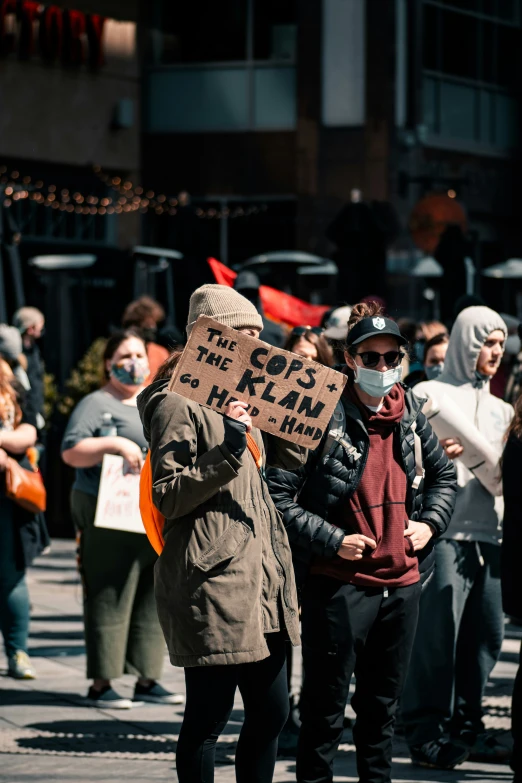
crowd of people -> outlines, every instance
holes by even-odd
[[[403,733],[414,764],[448,770],[469,759],[489,763],[511,761],[515,783],[522,782],[522,673],[516,677],[513,700],[513,751],[485,729],[482,703],[488,679],[500,655],[506,614],[518,622],[522,615],[517,569],[522,540],[520,529],[522,437],[522,356],[518,321],[479,304],[463,308],[453,324],[393,320],[381,303],[370,299],[327,312],[320,327],[302,325],[289,329],[266,318],[261,310],[258,278],[245,271],[233,286],[204,285],[191,295],[186,336],[202,316],[343,373],[347,382],[331,422],[314,452],[256,429],[244,399],[232,400],[221,414],[170,390],[183,346],[165,348],[157,328],[165,313],[149,296],[131,303],[106,343],[101,370],[104,381],[75,407],[63,435],[62,460],[75,471],[71,507],[83,593],[89,705],[125,709],[144,701],[168,705],[186,703],[176,754],[179,783],[213,782],[216,743],[230,716],[237,688],[243,698],[244,718],[235,758],[237,783],[271,783],[278,750],[295,755],[297,783],[331,783],[353,676],[354,739],[359,779],[365,783],[389,783],[395,727]],[[12,458],[23,466],[44,439],[43,366],[37,343],[44,329],[44,315],[34,308],[21,308],[11,326],[0,324],[0,473]],[[11,676],[23,679],[37,676],[28,654],[29,599],[24,570],[49,544],[43,513],[32,514],[4,491],[0,495],[0,622]],[[104,455],[121,455],[132,473],[140,473],[147,458],[153,511],[162,524],[159,551],[144,535],[94,526]],[[185,668],[186,693],[170,693],[161,683],[165,641],[172,664]],[[298,699],[289,691],[294,647],[302,646],[303,677]],[[126,672],[136,678],[134,699],[121,698],[114,682]]]

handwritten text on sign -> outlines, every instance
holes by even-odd
[[[249,403],[249,412],[256,428],[310,448],[316,447],[328,424],[346,382],[345,376],[331,369],[287,351],[273,347],[255,338],[242,334],[207,317],[199,317],[169,386],[170,390],[219,412],[223,412],[231,401],[239,399]]]
[[[128,472],[125,461],[122,456],[106,454],[103,458],[101,477],[94,526],[129,532],[141,533],[145,532],[139,509],[139,475]]]

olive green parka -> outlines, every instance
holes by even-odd
[[[167,389],[168,381],[157,381],[143,391],[138,398],[138,407],[151,453],[154,504],[165,518],[165,547],[155,566],[155,590],[158,613],[173,665],[182,667],[247,663],[262,660],[269,655],[265,634],[285,629],[294,646],[300,644],[296,592],[291,554],[285,528],[270,496],[262,474],[247,448],[239,461],[231,454],[224,443],[223,416]],[[254,429],[252,434],[264,457],[262,433]]]

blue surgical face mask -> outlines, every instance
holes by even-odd
[[[366,368],[356,365],[355,378],[355,382],[364,392],[373,397],[377,398],[385,396],[390,393],[394,385],[400,381],[402,377],[402,371],[403,369],[401,365],[383,372]]]
[[[129,386],[139,386],[143,384],[149,375],[150,371],[147,359],[143,358],[125,359],[119,362],[116,362],[111,365],[111,376],[124,385]]]
[[[424,368],[426,376],[428,380],[434,380],[438,378],[442,372],[444,367],[444,363],[443,362],[431,366],[427,366]]]

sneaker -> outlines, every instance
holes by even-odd
[[[135,687],[134,696],[134,702],[141,702],[171,705],[182,704],[185,700],[184,695],[179,693],[173,693],[166,690],[161,684],[154,682],[147,686],[142,685],[137,682]]]
[[[100,692],[91,686],[85,701],[86,701],[87,706],[102,708],[119,709],[130,709],[133,705],[133,701],[122,697],[109,685],[107,685]]]
[[[469,750],[469,757],[470,761],[485,763],[504,763],[510,760],[512,753],[512,749],[506,745],[500,742],[494,732],[483,732],[476,735],[475,739]]]
[[[36,674],[28,655],[25,651],[19,650],[9,657],[8,666],[8,675],[14,678],[24,680],[36,679]]]
[[[467,759],[469,755],[469,750],[450,741],[444,739],[441,739],[410,747],[410,753],[413,764],[420,766],[439,769],[450,770]]]

